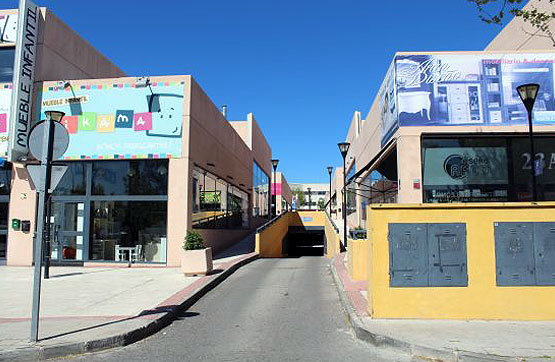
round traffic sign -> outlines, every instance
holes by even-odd
[[[36,159],[41,160],[43,155],[43,147],[44,135],[47,130],[47,121],[41,121],[34,126],[31,130],[28,140],[29,151]],[[50,121],[54,124],[53,131],[53,145],[52,160],[60,159],[66,151],[69,145],[69,134],[66,128],[61,123],[54,121]]]

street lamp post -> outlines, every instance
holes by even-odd
[[[331,202],[332,194],[332,176],[333,168],[332,166],[328,166],[327,168],[329,175],[330,180],[329,183],[329,207],[330,211],[329,212],[331,218],[332,209],[331,205],[332,201]]]
[[[337,144],[340,150],[343,160],[343,200],[342,205],[343,213],[344,229],[344,233],[343,252],[346,248],[347,244],[347,223],[346,200],[346,157],[351,143],[346,142],[342,142]]]
[[[517,91],[528,113],[529,133],[530,152],[531,160],[532,186],[533,201],[537,201],[536,169],[542,167],[541,163],[538,168],[536,165],[536,159],[535,154],[533,133],[532,114],[533,107],[540,87],[539,84],[525,84],[517,87]]]
[[[311,209],[311,189],[309,186],[307,189],[308,191],[309,204],[308,208],[310,212]]]
[[[272,159],[271,161],[273,168],[274,179],[273,184],[273,190],[274,188],[273,197],[273,216],[275,217],[277,214],[277,203],[276,184],[276,171],[279,161],[278,159]]]

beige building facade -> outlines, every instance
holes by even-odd
[[[273,183],[271,192],[276,198],[276,214],[279,215],[287,211],[291,211],[293,201],[293,197],[291,188],[282,172],[274,172],[272,178],[273,176]]]
[[[555,127],[555,91],[553,42],[546,38],[523,30],[522,20],[515,19],[492,41],[485,51],[467,52],[397,52],[366,117],[355,111],[345,140],[351,144],[347,157],[347,210],[349,227],[366,226],[366,205],[382,203],[506,202],[531,201],[535,186],[539,201],[549,201],[555,199],[555,150],[552,146]],[[533,112],[535,155],[530,152],[529,132],[527,112],[515,88],[526,83],[539,83],[540,89]],[[536,168],[536,186],[532,181],[532,170]]]
[[[253,115],[249,114],[246,121],[228,121],[191,75],[128,77],[46,9],[41,9],[42,18],[33,107],[34,120],[44,119],[44,112],[54,110],[66,113],[61,122],[68,132],[70,140],[68,150],[58,162],[69,167],[51,197],[51,217],[52,231],[50,253],[53,263],[76,265],[111,265],[115,263],[129,263],[146,266],[179,266],[183,240],[189,230],[197,230],[216,254],[242,239],[269,218],[269,176],[271,172],[271,149]],[[33,235],[35,231],[36,191],[25,166],[36,162],[30,155],[25,162],[5,162],[1,174],[4,189],[0,197],[4,228],[0,233],[4,241],[4,254],[0,243],[0,258],[9,265],[32,265]],[[11,90],[11,79],[4,79],[0,89]],[[7,90],[0,97],[7,105],[9,96]],[[0,14],[6,16],[18,13],[10,10]],[[15,46],[2,44],[2,49]]]

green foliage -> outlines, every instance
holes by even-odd
[[[537,29],[541,33],[539,35],[550,39],[555,48],[555,37],[549,28],[549,22],[555,18],[555,0],[537,0],[540,2],[549,3],[551,8],[545,12],[531,6],[522,9],[523,0],[467,0],[471,3],[475,4],[478,10],[478,15],[481,20],[488,24],[492,24],[503,25],[504,21],[509,14],[522,19]]]
[[[305,195],[304,191],[301,190],[303,189],[297,188],[292,191],[293,196],[297,196],[298,203],[297,207],[302,206],[307,204],[307,202],[305,200]]]
[[[204,249],[205,245],[202,236],[196,231],[188,231],[183,244],[183,249],[186,250],[195,250]]]

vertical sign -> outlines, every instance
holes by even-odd
[[[27,156],[28,147],[27,144],[28,137],[31,126],[31,108],[36,56],[37,51],[38,31],[40,11],[39,7],[29,0],[20,0],[19,5],[17,38],[15,54],[13,88],[10,121],[11,126],[9,135],[8,158],[11,161],[18,161],[22,157]]]

